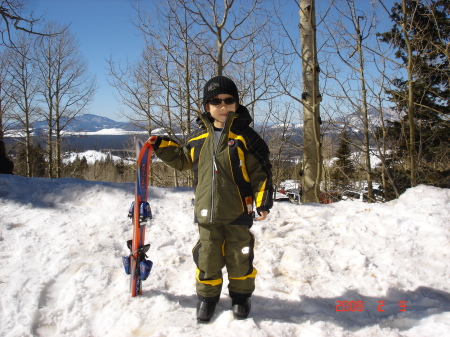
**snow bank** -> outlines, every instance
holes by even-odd
[[[92,135],[146,135],[149,133],[146,131],[129,131],[118,128],[106,128],[108,129],[103,129],[96,131],[64,131],[63,134],[66,135],[81,135],[85,136]]]
[[[89,150],[84,152],[79,153],[71,152],[65,155],[63,162],[65,164],[71,163],[78,159],[86,158],[86,160],[87,164],[91,165],[95,164],[96,161],[105,161],[109,155],[112,161],[117,164],[123,160],[120,157],[112,155],[109,153],[104,153],[97,151],[93,150]]]
[[[250,318],[240,321],[233,319],[225,281],[222,296],[213,319],[209,324],[198,325],[195,318],[196,295],[191,250],[197,240],[197,230],[192,220],[191,188],[150,188],[150,199],[155,219],[147,229],[147,242],[152,244],[148,256],[154,263],[152,274],[144,283],[144,296],[132,299],[129,293],[129,279],[121,267],[121,256],[127,255],[126,242],[131,236],[131,222],[127,217],[128,208],[133,198],[134,184],[118,184],[67,179],[25,178],[0,174],[0,290],[1,294],[0,319],[0,336],[24,336],[234,336],[444,336],[450,332],[450,231],[450,190],[421,186],[409,190],[397,200],[384,204],[344,202],[322,205],[297,205],[286,202],[276,203],[267,220],[256,224],[251,228],[256,238],[255,266],[258,270],[257,288],[253,297]]]

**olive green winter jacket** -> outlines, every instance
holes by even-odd
[[[201,116],[199,129],[188,137],[186,145],[182,147],[168,137],[159,137],[154,146],[156,155],[170,166],[178,170],[185,170],[192,169],[194,174],[195,202],[195,217],[197,222],[206,224],[219,221],[223,223],[247,225],[251,226],[253,219],[252,205],[255,204],[257,212],[269,211],[273,204],[273,192],[269,151],[266,143],[250,126],[251,118],[247,109],[240,105],[237,111],[229,114],[220,138],[217,144],[211,117],[206,113]]]

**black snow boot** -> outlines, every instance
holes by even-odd
[[[209,301],[211,300],[203,300],[199,299],[197,306],[197,321],[200,323],[208,323],[214,314],[215,309],[217,301],[215,300]]]
[[[243,319],[247,318],[250,312],[251,308],[251,302],[250,297],[245,297],[247,298],[233,298],[232,301],[232,309],[234,317],[238,319]]]

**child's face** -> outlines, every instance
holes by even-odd
[[[235,99],[231,95],[227,94],[220,94],[210,99],[206,105],[206,111],[210,113],[214,120],[214,126],[219,128],[223,128],[227,118],[229,112],[235,112],[238,106],[238,104]],[[234,102],[230,104],[225,104],[228,103],[223,101],[227,99],[234,99]],[[214,100],[219,101],[216,99],[223,100],[216,106]]]

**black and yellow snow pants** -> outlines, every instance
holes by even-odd
[[[214,298],[219,299],[223,283],[222,274],[222,270],[225,265],[229,282],[228,286],[230,297],[250,297],[255,288],[255,278],[258,271],[253,267],[254,249],[254,236],[250,231],[248,226],[242,225],[216,224],[199,224],[199,229],[200,239],[193,249],[193,256],[196,266],[196,288],[199,298]]]

